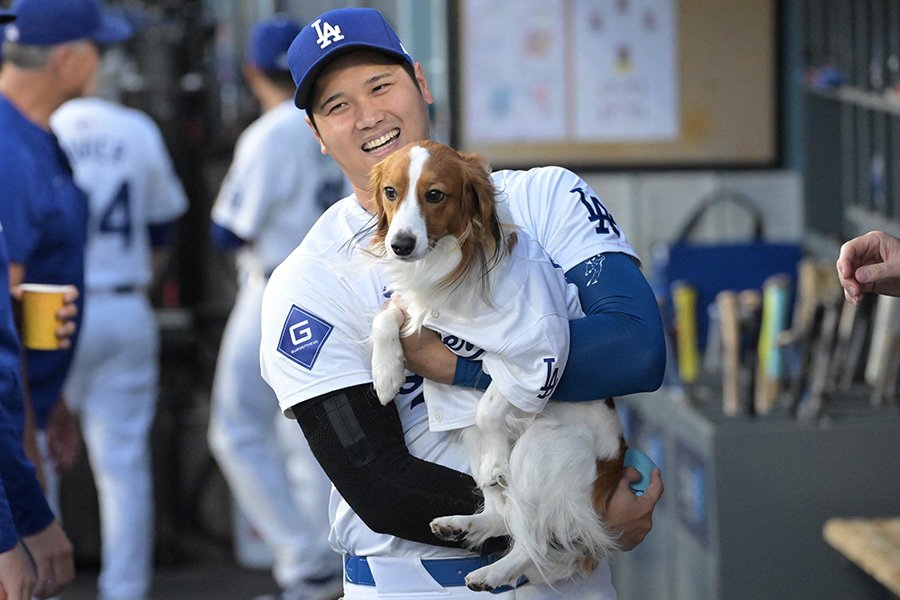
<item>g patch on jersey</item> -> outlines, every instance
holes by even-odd
[[[292,306],[281,333],[278,349],[279,353],[311,371],[324,344],[333,329],[332,325],[295,305]]]

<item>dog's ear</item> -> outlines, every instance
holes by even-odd
[[[461,154],[464,166],[465,191],[468,197],[467,202],[471,221],[480,231],[473,232],[484,240],[486,246],[495,251],[501,239],[500,226],[494,203],[495,189],[490,174],[491,170],[488,161],[484,156],[477,154]]]
[[[381,241],[388,230],[387,216],[384,208],[383,185],[383,181],[386,161],[383,160],[374,166],[370,172],[369,183],[369,188],[376,211],[377,227],[376,234]]]

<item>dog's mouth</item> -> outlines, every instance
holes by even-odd
[[[368,153],[376,153],[394,142],[399,136],[400,132],[400,128],[396,128],[378,138],[377,138],[362,145],[363,150]]]

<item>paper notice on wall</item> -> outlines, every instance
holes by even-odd
[[[471,142],[563,140],[566,136],[566,56],[564,0],[493,0],[489,2],[468,2],[464,9],[461,27],[465,40],[462,58],[465,95],[466,135]]]
[[[576,131],[574,137],[580,140],[619,141],[677,138],[680,134],[679,121],[675,0],[575,0],[575,25],[574,46],[576,93]]]
[[[489,2],[471,1],[461,3],[461,74],[465,138],[472,144],[520,142],[607,142],[678,138],[679,118],[675,0],[493,0]]]

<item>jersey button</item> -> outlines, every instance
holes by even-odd
[[[442,422],[444,416],[443,416],[442,412],[436,412],[433,416],[434,420],[439,423]]]
[[[432,310],[431,314],[432,318],[436,318],[435,319],[440,317],[440,312],[437,310]]]

